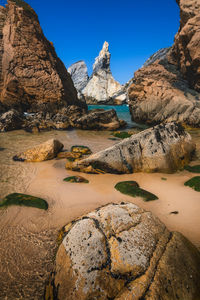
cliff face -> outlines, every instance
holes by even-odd
[[[191,0],[179,0],[181,21],[179,31],[175,37],[174,45],[166,51],[160,56],[156,54],[154,56],[155,59],[147,61],[141,69],[136,72],[129,90],[130,111],[132,115],[133,120],[140,122],[145,122],[152,124],[169,121],[178,121],[193,126],[200,127],[200,65],[200,5],[199,1]]]
[[[71,65],[68,69],[69,74],[70,74],[73,81],[74,85],[78,92],[79,92],[85,87],[87,83],[89,78],[88,73],[87,67],[84,61],[82,60]]]
[[[61,60],[57,56],[53,44],[46,39],[40,26],[37,15],[34,11],[28,4],[21,0],[8,0],[8,6],[0,8],[0,102],[6,109],[11,108],[15,108],[24,111],[56,111],[65,106],[72,105],[82,106],[83,104],[77,98],[77,93],[70,76]]]

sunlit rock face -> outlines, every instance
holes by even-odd
[[[130,111],[134,121],[155,124],[162,122],[178,121],[194,127],[200,127],[200,40],[200,5],[199,1],[192,0],[188,1],[184,0],[180,0],[178,3],[180,7],[180,27],[178,32],[175,37],[174,45],[170,48],[159,52],[155,54],[145,63],[143,67],[136,72],[133,79],[133,82],[128,91],[129,97]],[[162,54],[161,56],[157,54]]]
[[[180,233],[170,232],[161,221],[151,213],[146,211],[131,203],[122,203],[118,204],[109,204],[94,211],[70,223],[63,227],[62,233],[64,237],[56,255],[56,267],[49,284],[46,288],[45,299],[79,300],[97,299],[106,300],[113,299],[117,300],[148,299],[165,299],[169,300],[182,299],[199,299],[200,277],[200,255],[197,249],[185,238]]]
[[[99,56],[95,59],[95,63],[93,65],[93,72],[90,78],[86,81],[86,76],[85,69],[86,71],[86,66],[83,67],[83,62],[80,69],[80,62],[73,64],[68,70],[70,73],[74,82],[76,88],[79,93],[79,97],[85,99],[87,104],[123,104],[126,100],[126,92],[123,86],[113,78],[110,67],[110,59],[111,55],[108,48],[109,44],[105,42],[102,49],[99,54]],[[80,81],[81,78],[83,84],[81,85],[76,83]],[[75,69],[75,72],[72,71]]]
[[[46,39],[40,26],[37,15],[34,11],[28,4],[21,0],[9,0],[6,7],[0,7],[0,102],[5,111],[12,107],[22,111],[56,111],[66,106],[71,105],[83,106],[82,102],[78,100],[77,93],[70,76],[61,60],[57,56],[53,44]]]
[[[68,69],[69,74],[70,74],[73,81],[74,85],[78,92],[81,92],[84,87],[85,87],[87,83],[89,78],[88,73],[87,67],[84,61],[81,60],[71,65]]]

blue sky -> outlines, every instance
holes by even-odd
[[[124,83],[132,77],[134,72],[143,64],[145,60],[160,48],[167,47],[173,44],[174,36],[178,30],[179,24],[179,9],[175,0],[170,0],[166,1],[160,0],[103,0],[99,1],[93,0],[75,0],[71,1],[67,0],[26,0],[35,10],[39,17],[40,23],[47,38],[53,42],[57,53],[67,67],[73,63],[81,59],[85,61],[88,67],[89,73],[92,73],[92,65],[102,46],[105,40],[109,42],[111,55],[111,69],[114,76],[120,83]]]

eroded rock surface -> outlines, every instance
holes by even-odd
[[[16,161],[35,162],[39,162],[52,159],[56,157],[59,152],[61,151],[64,146],[62,143],[57,140],[52,139],[47,141],[46,142],[34,147],[35,148],[28,149],[28,150],[13,157],[14,160]]]
[[[86,86],[81,92],[84,98],[88,104],[92,104],[115,103],[115,98],[117,102],[121,102],[125,101],[124,96],[119,97],[118,93],[122,93],[123,87],[113,77],[110,68],[110,57],[111,55],[109,51],[108,46],[109,46],[107,42],[105,42],[102,49],[99,54],[99,55],[95,60],[93,67],[93,72]]]
[[[15,108],[22,111],[56,111],[65,106],[73,104],[79,106],[83,106],[82,102],[78,100],[77,93],[70,76],[61,60],[57,56],[53,44],[46,39],[40,26],[37,15],[34,11],[28,4],[21,0],[8,0],[8,4],[5,8],[0,6],[0,102],[4,109]]]
[[[86,299],[99,299],[103,300],[114,299],[122,300],[127,299],[167,299],[171,300],[178,299],[199,299],[200,281],[200,254],[194,246],[179,233],[170,233],[165,226],[154,216],[149,212],[144,211],[135,205],[130,203],[123,203],[119,204],[109,204],[74,221],[63,228],[64,238],[57,252],[55,274],[52,282],[54,282],[53,286],[49,285],[46,289],[46,300],[53,289],[54,295],[53,299]]]
[[[180,16],[181,18],[179,31],[175,37],[174,45],[169,49],[157,53],[147,61],[141,69],[136,72],[129,90],[130,111],[132,115],[133,120],[139,122],[146,122],[150,124],[154,124],[166,121],[178,121],[185,124],[196,127],[200,127],[200,37],[200,5],[199,1],[193,0],[179,0],[178,3],[180,7]]]
[[[0,132],[4,132],[19,129],[21,129],[23,122],[23,114],[22,114],[14,109],[13,109],[6,112],[1,115],[0,116]]]
[[[195,148],[190,135],[186,133],[181,125],[172,122],[167,124],[159,125],[136,134],[109,148],[108,148],[79,161],[71,163],[67,163],[66,168],[87,173],[98,173],[98,170],[110,173],[118,173],[151,172],[172,172],[183,167],[190,160]]]
[[[70,74],[73,81],[74,85],[78,92],[80,92],[87,84],[89,78],[88,73],[87,67],[84,61],[81,60],[71,65],[68,69],[69,74]]]

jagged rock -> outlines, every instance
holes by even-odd
[[[178,2],[180,7],[181,15],[180,29],[175,38],[175,42],[171,49],[163,53],[161,57],[157,53],[146,64],[139,70],[135,74],[132,84],[129,89],[129,97],[130,111],[132,115],[132,119],[137,122],[146,122],[150,124],[159,123],[163,121],[179,121],[195,127],[200,127],[200,41],[199,35],[200,25],[200,5],[198,1],[194,0],[180,0]]]
[[[85,104],[78,100],[77,93],[70,76],[61,60],[57,56],[53,44],[45,38],[39,23],[37,15],[31,7],[22,0],[9,0],[6,7],[0,7],[0,101],[7,109],[14,108],[24,111],[56,111],[61,108],[70,105],[84,106]]]
[[[122,90],[122,86],[116,81],[114,79],[111,72],[110,67],[110,53],[108,49],[108,44],[109,43],[105,42],[102,49],[99,54],[99,55],[95,60],[95,62],[93,66],[93,73],[89,79],[89,80],[86,86],[81,92],[84,98],[88,104],[95,104],[112,103],[112,97],[116,94]]]
[[[157,60],[164,59],[171,48],[169,47],[167,48],[163,48],[159,50],[155,53],[144,63],[142,67],[145,67],[153,63]]]
[[[77,128],[83,129],[100,130],[115,130],[125,126],[126,122],[122,120],[119,120],[115,110],[114,109],[110,110],[99,109],[95,109],[90,111],[89,112],[78,119],[76,121],[74,125]]]
[[[13,130],[20,129],[22,128],[23,120],[23,114],[22,114],[17,111],[13,109],[9,111],[4,113],[0,116],[0,132],[10,131]]]
[[[195,150],[195,146],[191,140],[191,136],[185,132],[182,126],[173,122],[168,124],[159,125],[136,134],[111,147],[101,151],[77,162],[68,163],[65,168],[88,173],[95,173],[102,172],[122,174],[123,173],[146,172],[164,172],[168,173],[184,167],[185,164],[187,164]]]
[[[47,141],[46,142],[36,146],[34,148],[28,149],[28,150],[13,157],[13,160],[17,161],[28,162],[39,162],[52,159],[56,157],[58,153],[62,150],[63,146],[63,144],[57,140],[52,139]]]
[[[69,74],[70,74],[73,81],[74,85],[78,92],[82,90],[86,85],[88,81],[89,78],[88,73],[87,67],[84,61],[82,60],[71,65],[68,69]]]
[[[181,299],[199,299],[200,281],[200,253],[186,238],[179,233],[175,232],[169,232],[163,223],[150,212],[147,212],[135,205],[130,203],[123,203],[119,204],[110,204],[100,208],[80,218],[65,226],[62,232],[64,237],[56,256],[56,265],[55,272],[50,281],[50,285],[46,287],[45,299],[60,299],[65,300],[69,299],[74,300],[99,299],[103,300],[114,299],[118,300],[145,299],[168,299],[172,300]],[[53,294],[52,298],[48,297]]]

